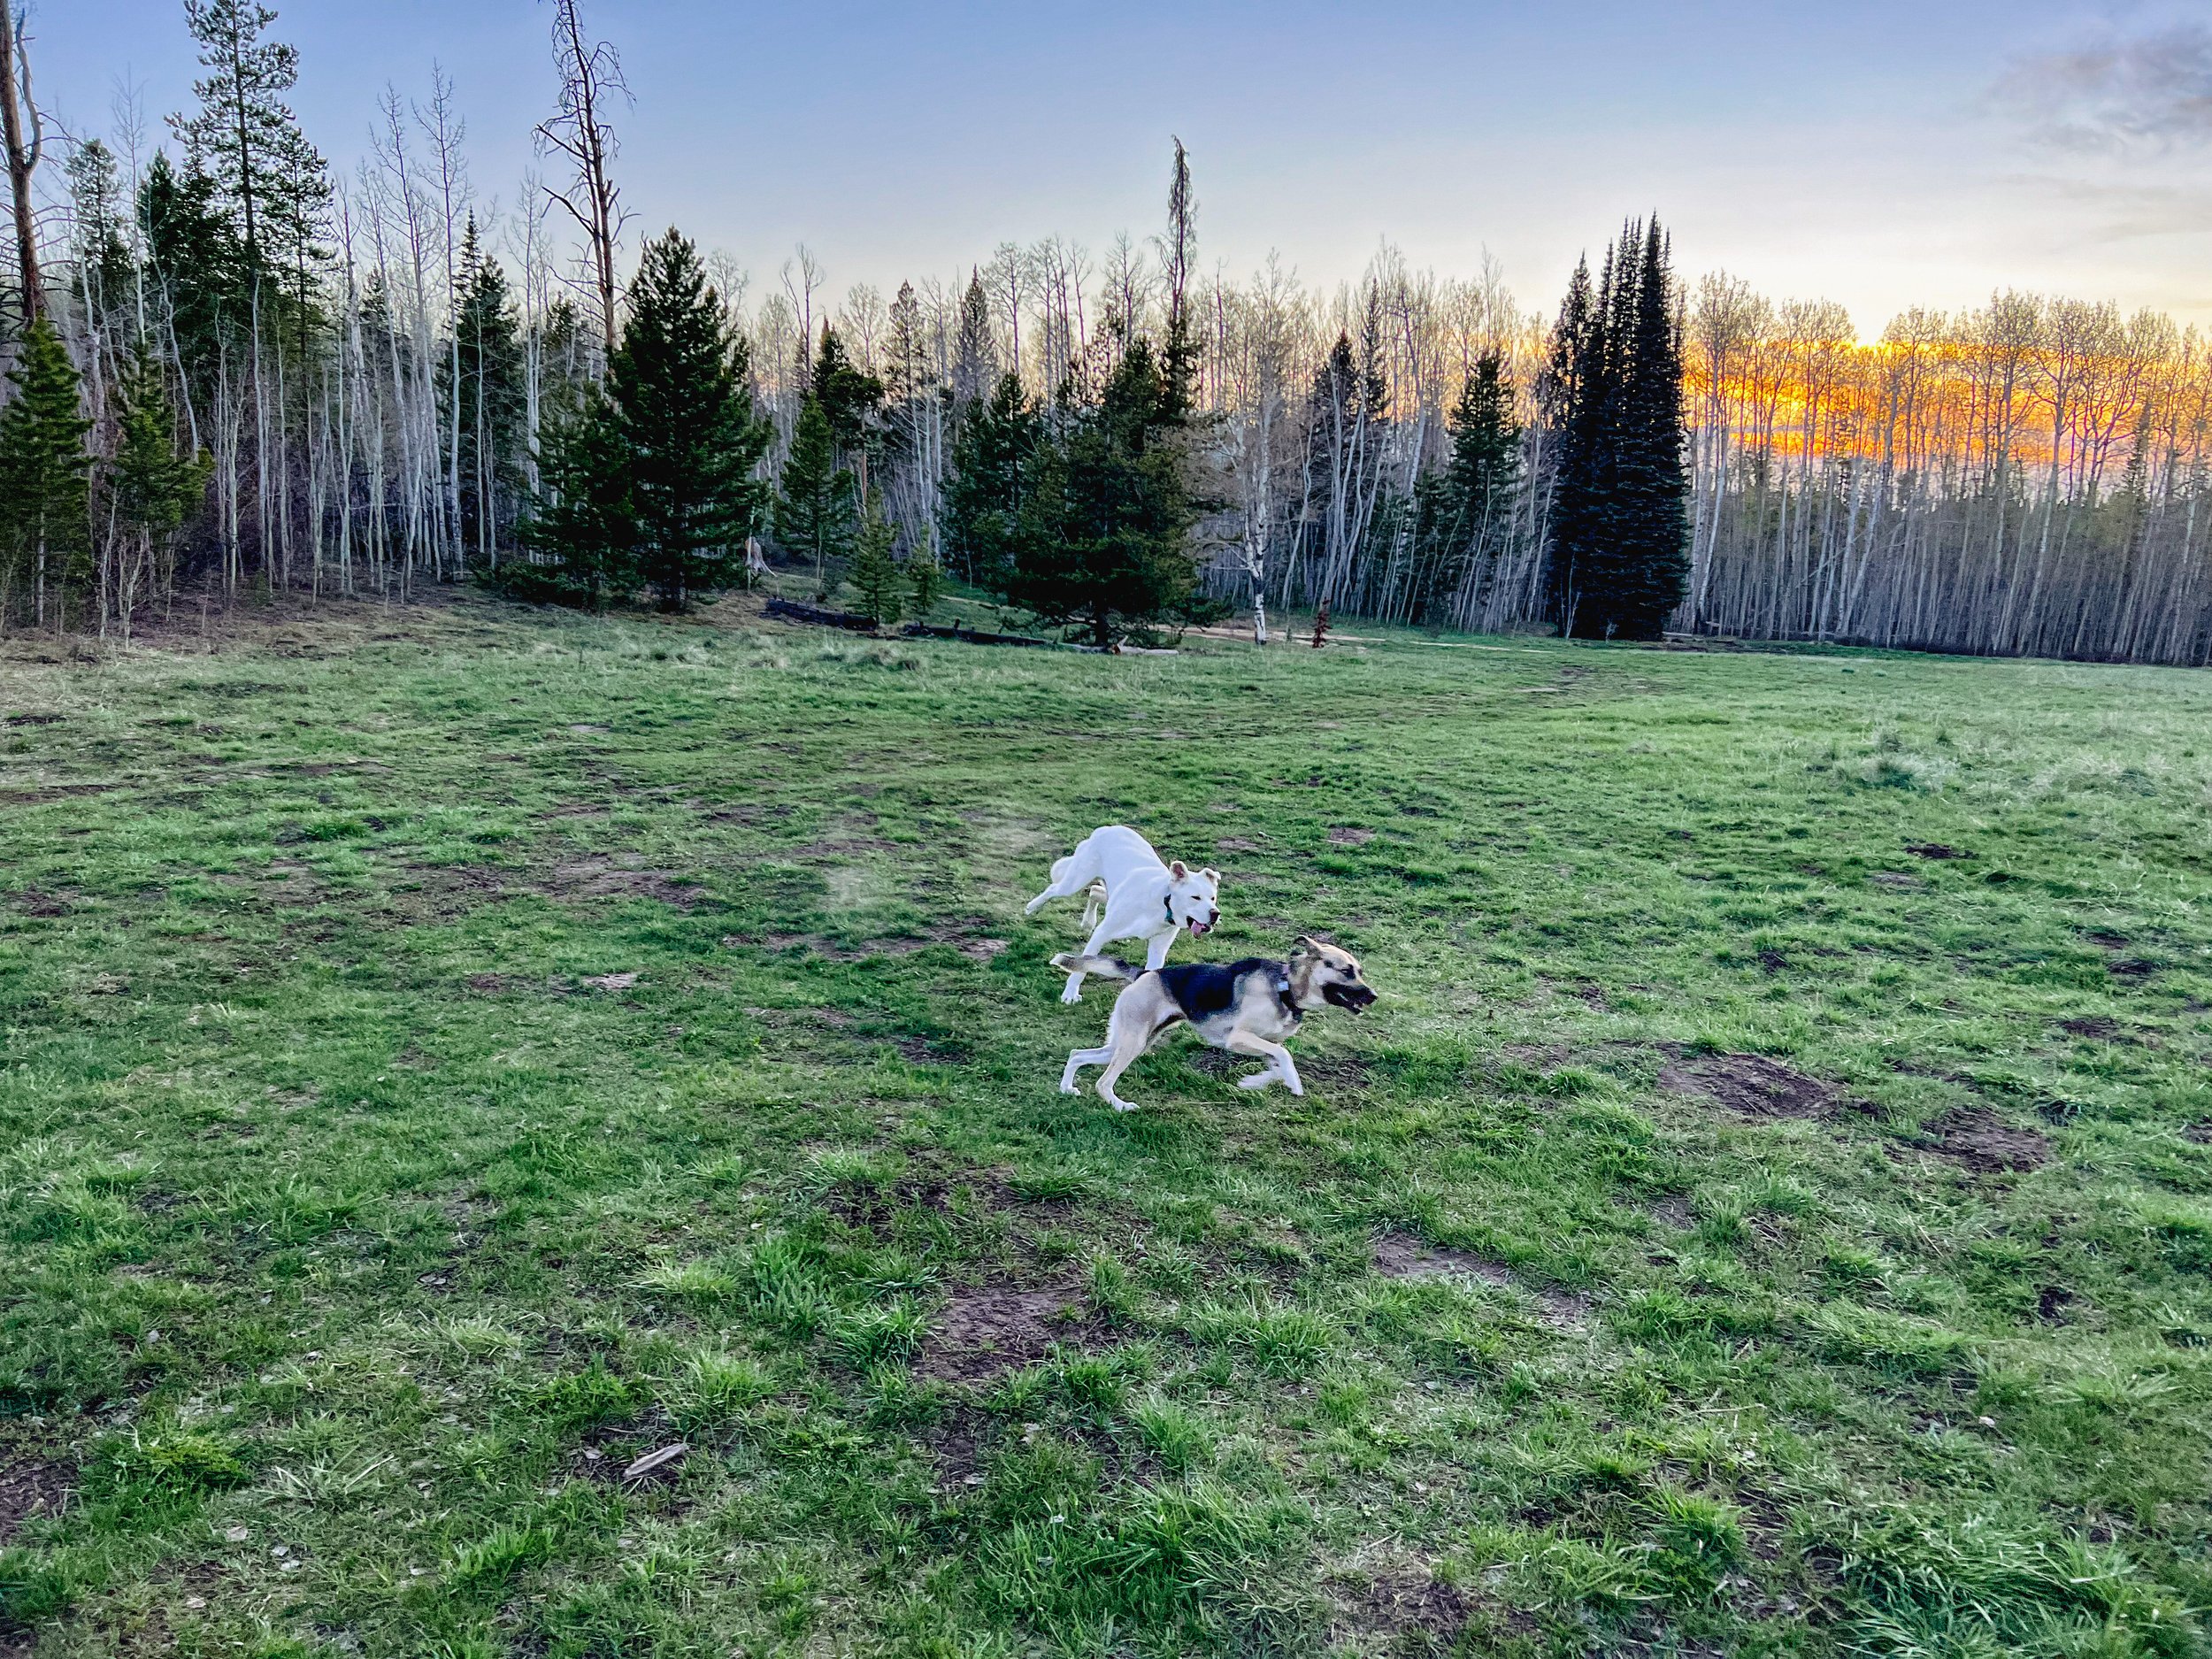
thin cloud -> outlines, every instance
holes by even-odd
[[[2111,154],[2148,150],[2193,149],[2212,144],[2212,27],[2184,24],[2129,38],[2115,37],[2076,50],[2037,55],[2017,60],[1993,88],[1997,104],[2026,124],[2031,133],[2044,142],[2071,150]]]

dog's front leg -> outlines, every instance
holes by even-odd
[[[1074,1050],[1069,1056],[1060,1085],[1061,1093],[1071,1094],[1078,1093],[1077,1078],[1080,1068],[1107,1064],[1112,1058],[1115,1052],[1111,1045],[1094,1048]]]
[[[1278,1080],[1284,1082],[1294,1095],[1303,1095],[1302,1084],[1288,1050],[1281,1045],[1267,1041],[1248,1032],[1233,1031],[1224,1043],[1230,1051],[1268,1060],[1267,1068],[1238,1079],[1238,1087],[1246,1089],[1261,1089]]]
[[[1087,956],[1096,956],[1109,941],[1120,935],[1113,931],[1112,917],[1109,915],[1092,933],[1081,954]],[[1079,971],[1071,973],[1060,999],[1065,1004],[1079,1003],[1085,974]]]
[[[1177,929],[1170,927],[1148,937],[1147,943],[1147,971],[1157,971],[1164,964],[1170,950],[1177,936]]]

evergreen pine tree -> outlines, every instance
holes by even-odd
[[[1556,465],[1549,526],[1548,582],[1552,607],[1563,637],[1587,636],[1602,608],[1604,551],[1610,534],[1617,373],[1609,324],[1614,308],[1615,261],[1609,250],[1600,281],[1594,289],[1586,261],[1578,261],[1552,337],[1548,363],[1547,405],[1555,426]]]
[[[733,330],[718,295],[709,286],[695,246],[673,229],[646,246],[629,294],[629,311],[607,374],[609,404],[627,473],[627,509],[636,534],[637,572],[665,610],[682,610],[692,595],[725,580],[763,512],[763,486],[750,475],[770,440],[766,426],[753,417],[746,344]]]
[[[243,257],[227,218],[217,206],[213,182],[203,170],[188,167],[180,173],[164,151],[156,153],[141,184],[136,208],[147,257],[149,281],[167,317],[174,350],[189,384],[204,384],[212,378],[226,337],[250,314],[243,295]]]
[[[827,419],[841,461],[849,464],[864,454],[870,419],[882,403],[886,389],[882,380],[855,365],[831,324],[825,323],[811,373],[811,393]]]
[[[1002,376],[988,403],[973,408],[959,430],[942,495],[942,529],[946,547],[970,580],[991,582],[1009,565],[1018,536],[1028,472],[1040,441],[1041,420],[1024,395],[1019,380],[1010,373]]]
[[[640,537],[629,496],[630,460],[608,395],[586,380],[573,387],[569,408],[541,426],[537,489],[518,529],[522,542],[543,557],[543,564],[509,563],[497,567],[495,580],[501,588],[518,598],[582,605],[595,611],[634,591],[641,578],[636,555]]]
[[[917,620],[926,621],[939,601],[942,580],[942,572],[932,545],[918,544],[910,549],[905,570],[908,586],[910,612]]]
[[[1194,596],[1197,571],[1187,542],[1192,511],[1177,448],[1168,440],[1179,423],[1149,343],[1139,338],[1125,348],[1096,405],[1068,411],[1064,433],[1038,448],[1010,559],[997,579],[1002,593],[1047,622],[1082,624],[1095,646],[1110,649],[1119,634],[1175,616]]]
[[[849,580],[858,596],[858,613],[880,625],[897,621],[900,611],[901,573],[893,556],[897,531],[882,515],[877,503],[872,501],[855,540],[852,566]]]
[[[963,295],[952,364],[952,394],[956,420],[961,418],[991,393],[998,376],[995,344],[992,330],[988,301],[978,271],[972,270],[971,282]]]
[[[1688,478],[1684,463],[1687,440],[1683,411],[1683,356],[1669,244],[1655,217],[1645,228],[1642,247],[1624,246],[1624,258],[1636,259],[1638,270],[1632,305],[1627,309],[1625,379],[1621,398],[1622,463],[1617,534],[1618,563],[1613,575],[1610,621],[1617,637],[1655,641],[1686,590],[1689,565]]]
[[[92,137],[74,147],[65,166],[70,187],[73,246],[78,292],[96,325],[132,296],[133,260],[122,234],[126,224],[116,159],[112,151],[101,140]]]
[[[482,562],[495,563],[510,503],[521,480],[526,403],[525,355],[518,320],[504,272],[497,261],[483,255],[472,214],[465,230],[455,320],[458,383],[447,395],[457,397],[458,471],[463,541]]]
[[[176,444],[177,418],[158,360],[142,338],[126,364],[117,386],[115,451],[104,469],[105,510],[119,537],[115,601],[127,641],[134,606],[145,588],[162,592],[171,587],[176,536],[204,501],[210,468],[207,457],[180,452]]]
[[[234,217],[250,280],[273,272],[303,274],[314,257],[312,243],[329,196],[326,164],[306,139],[284,97],[298,81],[298,58],[295,47],[262,38],[278,13],[255,0],[185,0],[187,22],[208,74],[193,86],[201,107],[196,114],[170,118],[192,166],[212,180],[219,204]]]
[[[86,576],[89,560],[88,481],[91,462],[84,442],[93,423],[81,414],[80,378],[50,321],[42,317],[31,322],[21,338],[18,361],[9,373],[17,393],[0,411],[0,608],[18,580],[30,583],[35,591],[38,619],[43,623],[48,593],[65,591]]]
[[[1493,557],[1519,484],[1521,430],[1514,417],[1512,385],[1498,352],[1486,352],[1471,368],[1448,422],[1453,449],[1447,465],[1422,477],[1416,488],[1416,542],[1418,557],[1412,615],[1417,620],[1431,618],[1459,592],[1476,562]]]
[[[1687,571],[1687,481],[1683,470],[1682,361],[1666,240],[1656,221],[1630,225],[1607,257],[1594,296],[1584,267],[1578,267],[1555,334],[1551,374],[1555,406],[1563,409],[1551,530],[1551,580],[1563,634],[1576,637],[1655,640],[1685,588]]]
[[[1168,321],[1159,358],[1163,385],[1162,412],[1169,422],[1187,421],[1194,411],[1201,345],[1189,319],[1186,290],[1195,254],[1194,225],[1195,207],[1191,196],[1191,180],[1187,152],[1179,138],[1175,140],[1167,231],[1161,242],[1168,300]]]
[[[833,426],[818,399],[810,394],[804,400],[793,431],[790,450],[783,466],[775,512],[775,537],[787,550],[814,562],[817,598],[826,598],[837,584],[840,563],[851,549],[855,533],[856,484],[852,474],[837,465]]]

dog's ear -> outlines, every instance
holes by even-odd
[[[1202,877],[1209,881],[1217,885],[1221,879],[1217,872],[1210,868],[1201,871]]]
[[[1169,868],[1171,878],[1179,881],[1186,879],[1188,873],[1187,867],[1183,861],[1178,859],[1171,862]]]
[[[1317,954],[1321,949],[1317,942],[1310,936],[1300,935],[1294,941],[1293,956],[1308,956]]]

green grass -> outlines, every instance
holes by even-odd
[[[1118,658],[846,640],[746,622],[591,621],[466,605],[418,618],[293,627],[256,649],[0,669],[0,1650],[267,1655],[1777,1654],[2107,1656],[2206,1653],[2212,1493],[2211,680],[2184,672],[1823,654],[1695,656],[1507,641]],[[1103,1029],[1107,987],[1066,1010],[1044,959],[1075,940],[1075,905],[1020,915],[1057,853],[1116,819],[1224,869],[1227,926],[1180,958],[1277,952],[1310,930],[1359,952],[1385,1000],[1363,1020],[1325,1012],[1298,1043],[1310,1094],[1242,1094],[1214,1056],[1170,1046],[1123,1080],[1135,1116],[1055,1091],[1064,1054]],[[630,1460],[680,1439],[689,1455],[633,1483]]]

